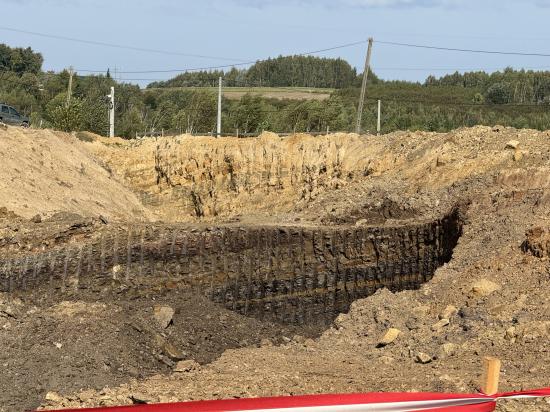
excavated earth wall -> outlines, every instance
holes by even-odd
[[[94,235],[76,245],[67,245],[45,252],[26,253],[0,260],[0,292],[15,292],[38,289],[43,293],[78,292],[124,285],[137,288],[170,281],[175,287],[194,288],[229,309],[262,318],[267,316],[283,322],[298,323],[313,321],[331,321],[337,314],[347,310],[354,300],[367,296],[384,287],[394,290],[413,289],[430,279],[437,267],[449,260],[462,229],[457,210],[438,220],[392,227],[238,227],[228,226],[192,228],[182,226],[144,225],[140,227],[118,226]]]
[[[389,155],[382,153],[381,147],[369,145],[357,135],[340,134],[314,137],[307,135],[299,135],[283,138],[269,132],[256,139],[219,138],[183,136],[172,138],[149,139],[135,143],[94,137],[95,141],[87,145],[90,151],[94,152],[118,175],[139,194],[144,204],[161,216],[163,220],[180,221],[279,210],[291,210],[297,202],[309,200],[325,190],[336,189],[350,182],[359,180],[371,173],[374,167]]]

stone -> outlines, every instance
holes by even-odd
[[[516,149],[514,152],[513,156],[513,160],[517,162],[521,160],[522,160],[524,154],[523,153],[521,150]]]
[[[447,155],[443,154],[439,156],[438,156],[436,160],[436,167],[439,167],[444,166],[450,163],[451,162],[451,158]]]
[[[442,328],[446,326],[450,323],[449,319],[444,318],[442,319],[441,319],[431,327],[432,331],[438,331],[442,329]]]
[[[160,305],[156,305],[153,309],[153,315],[157,323],[161,328],[165,329],[173,323],[173,317],[176,311],[172,307],[168,306]]]
[[[164,354],[174,361],[180,361],[185,359],[186,357],[186,353],[181,351],[171,343],[166,341],[165,341],[161,348]]]
[[[458,309],[453,305],[449,305],[440,313],[439,318],[440,319],[450,319],[458,313]]]
[[[415,361],[416,363],[425,364],[429,363],[432,361],[432,357],[431,356],[427,354],[422,352],[418,352],[415,357]]]
[[[121,265],[114,265],[112,268],[112,276],[114,280],[116,280],[118,279],[118,275],[122,270],[122,269]]]
[[[395,360],[395,359],[389,356],[380,356],[382,357],[378,358],[380,362],[386,365],[392,364]]]
[[[510,341],[515,342],[516,336],[516,328],[513,326],[512,326],[508,328],[505,333],[505,339],[509,340]]]
[[[473,284],[471,288],[471,292],[472,292],[474,296],[482,297],[487,296],[500,289],[499,285],[493,282],[486,279],[480,279]]]
[[[51,392],[47,392],[45,396],[45,400],[48,402],[57,403],[61,402],[63,399],[58,393],[50,391]]]
[[[457,345],[453,343],[448,342],[444,344],[442,344],[440,350],[441,348],[440,353],[445,356],[453,356],[456,354],[458,347]]]
[[[355,226],[361,226],[366,225],[368,224],[368,220],[363,218],[364,219],[360,219],[355,222]]]
[[[174,372],[180,373],[184,373],[201,370],[200,369],[200,364],[193,360],[185,360],[177,362],[174,368]]]
[[[42,222],[42,218],[40,214],[38,214],[34,216],[29,220],[33,223],[40,223]]]
[[[301,344],[303,344],[305,342],[306,338],[300,335],[294,335],[292,340],[296,343]]]
[[[519,146],[520,142],[517,140],[511,140],[507,142],[505,148],[510,149],[517,149]]]
[[[376,346],[377,348],[383,347],[395,341],[401,332],[399,329],[393,328],[389,328],[385,333],[379,340]]]
[[[263,347],[268,347],[273,346],[273,345],[272,341],[268,338],[263,338],[260,342],[260,346]]]

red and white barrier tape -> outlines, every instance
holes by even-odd
[[[134,405],[86,409],[78,409],[64,410],[64,412],[104,411],[109,412],[235,412],[243,411],[254,412],[376,412],[417,412],[421,411],[442,412],[490,412],[495,410],[497,400],[542,397],[550,396],[550,388],[536,390],[504,393],[489,396],[480,394],[404,393],[332,394],[239,399],[202,401],[195,401],[165,404]]]

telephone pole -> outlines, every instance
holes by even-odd
[[[70,104],[70,102],[72,94],[72,87],[74,72],[74,70],[72,66],[70,66],[69,69],[69,78],[67,95],[66,106],[68,107]]]
[[[111,87],[111,93],[106,97],[110,100],[108,101],[109,105],[109,137],[114,137],[114,126],[115,108],[114,91],[114,87]]]
[[[361,92],[359,101],[357,114],[356,133],[359,134],[361,133],[361,125],[365,94],[366,90],[367,82],[370,66],[371,53],[372,49],[373,38],[372,37],[368,39],[368,46],[363,75]]]
[[[217,118],[217,137],[221,137],[221,122],[222,106],[221,108],[222,100],[222,77],[219,77],[218,93],[218,97]]]

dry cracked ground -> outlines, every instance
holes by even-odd
[[[472,392],[479,389],[481,357],[489,354],[503,360],[500,388],[504,391],[550,387],[550,133],[494,126],[461,129],[448,133],[399,132],[381,136],[334,135],[314,137],[300,134],[286,138],[265,132],[259,139],[188,137],[134,140],[108,139],[86,133],[69,134],[11,128],[0,130],[0,316],[0,411],[44,409],[331,392],[410,391]],[[189,287],[196,273],[178,277],[161,245],[199,259],[196,267],[212,269],[211,284],[233,267],[222,264],[222,256],[238,256],[238,249],[204,255],[194,252],[215,247],[199,240],[181,245],[178,238],[225,229],[245,232],[258,227],[284,234],[292,230],[349,233],[400,233],[398,229],[447,217],[453,210],[461,226],[452,254],[419,283],[377,283],[370,296],[355,300],[348,309],[324,321],[286,322],[237,310]],[[499,411],[550,411],[549,399],[502,402]],[[244,262],[261,261],[266,248],[248,240]],[[344,247],[350,240],[343,236],[344,249],[336,264],[353,264]],[[113,239],[115,255],[105,259],[104,239]],[[141,249],[131,250],[131,231],[141,234]],[[283,298],[306,302],[297,290],[285,290]],[[398,265],[390,269],[394,276],[417,276]],[[128,261],[121,258],[116,245],[128,243]],[[398,240],[389,237],[384,254],[406,239]],[[295,258],[290,250],[277,255],[283,263]],[[304,254],[320,255],[319,250],[302,248]],[[148,268],[138,284],[135,280],[144,267]],[[88,276],[74,281],[74,272]],[[125,237],[110,237],[124,229]],[[423,242],[439,243],[427,235]],[[302,270],[291,262],[294,274]],[[153,257],[144,260],[144,250]],[[272,301],[265,308],[277,308]]]

